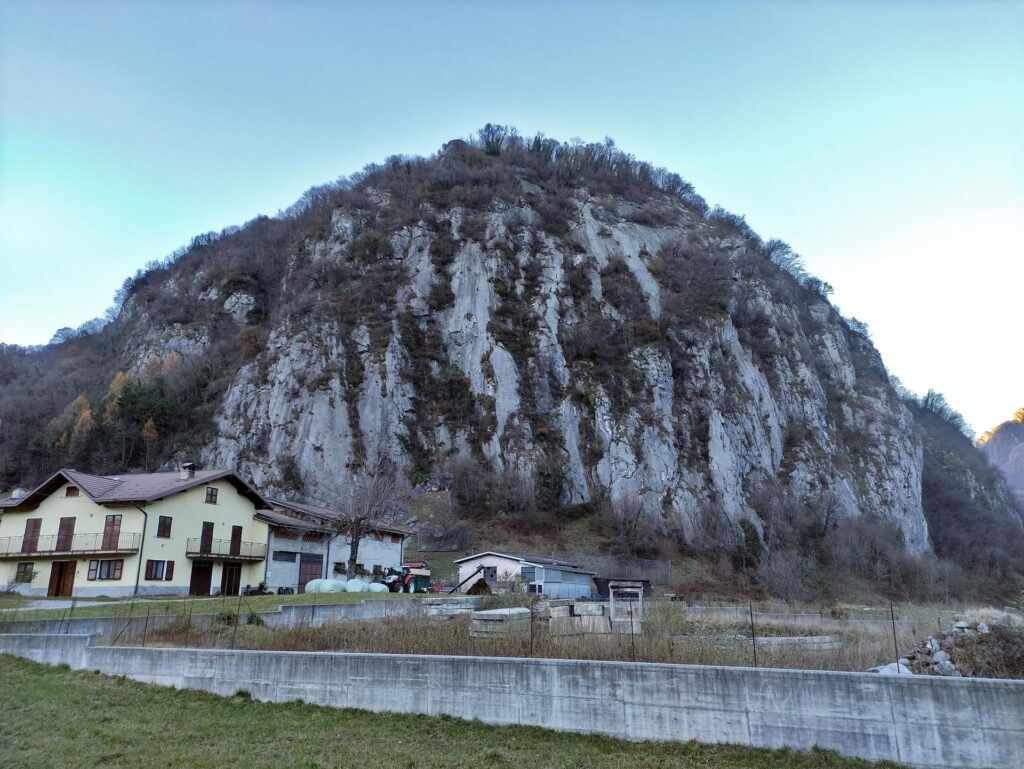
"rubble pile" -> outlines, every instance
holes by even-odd
[[[975,622],[957,621],[949,630],[943,631],[938,638],[930,636],[923,642],[901,658],[898,663],[906,666],[914,675],[940,675],[954,677],[960,677],[964,675],[954,662],[957,647],[991,633],[988,624],[984,622]]]

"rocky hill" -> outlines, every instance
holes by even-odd
[[[204,465],[237,467],[264,490],[338,505],[366,463],[382,452],[399,464],[411,486],[474,484],[463,500],[506,517],[537,509],[556,517],[599,504],[679,542],[772,541],[779,507],[799,506],[828,525],[869,518],[892,528],[910,553],[931,552],[928,503],[923,497],[928,426],[894,389],[863,324],[843,317],[829,302],[830,287],[807,274],[785,243],[762,241],[741,218],[708,206],[681,178],[624,155],[611,144],[565,144],[488,125],[473,141],[452,141],[431,158],[394,157],[349,179],[312,189],[289,211],[205,236],[125,282],[109,325],[62,333],[60,342],[38,349],[4,348],[0,356],[0,458],[8,484],[29,482],[61,465],[104,471],[162,465],[199,456]],[[982,462],[957,481],[963,488],[988,490],[999,524],[1020,528],[1020,518]]]
[[[998,468],[1024,508],[1024,407],[1015,413],[1013,418],[986,432],[979,441],[980,448],[992,464]]]

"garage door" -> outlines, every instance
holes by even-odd
[[[308,582],[314,579],[318,579],[322,577],[323,556],[316,554],[301,554],[299,566],[299,579],[298,592],[303,593]]]

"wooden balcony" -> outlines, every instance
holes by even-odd
[[[12,537],[0,538],[0,560],[39,558],[56,558],[68,556],[131,554],[139,552],[141,541],[141,535],[137,533],[122,532],[118,534],[75,534],[71,536],[53,535],[46,535],[35,537]]]
[[[191,538],[187,540],[186,557],[204,560],[260,561],[265,559],[268,545],[261,543],[233,541],[228,539],[214,539]]]

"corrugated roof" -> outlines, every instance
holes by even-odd
[[[578,564],[572,562],[560,560],[548,557],[536,556],[525,554],[512,554],[495,551],[484,551],[479,553],[454,560],[453,563],[460,563],[487,555],[491,555],[508,559],[540,566],[554,566],[565,567],[568,569],[579,569]]]
[[[318,520],[327,529],[333,528],[340,522],[344,522],[345,514],[337,510],[306,503],[299,503],[287,500],[270,499],[271,503],[276,507],[302,514]],[[411,534],[412,530],[407,527],[396,524],[375,522],[371,525],[374,530],[405,535]]]
[[[567,566],[559,564],[538,564],[543,568],[566,573],[573,573],[594,576],[596,572],[581,568]]]
[[[270,524],[275,526],[291,528],[306,531],[311,531],[320,532],[325,531],[326,527],[312,522],[281,513],[278,509],[269,511],[260,511],[256,517]]]

